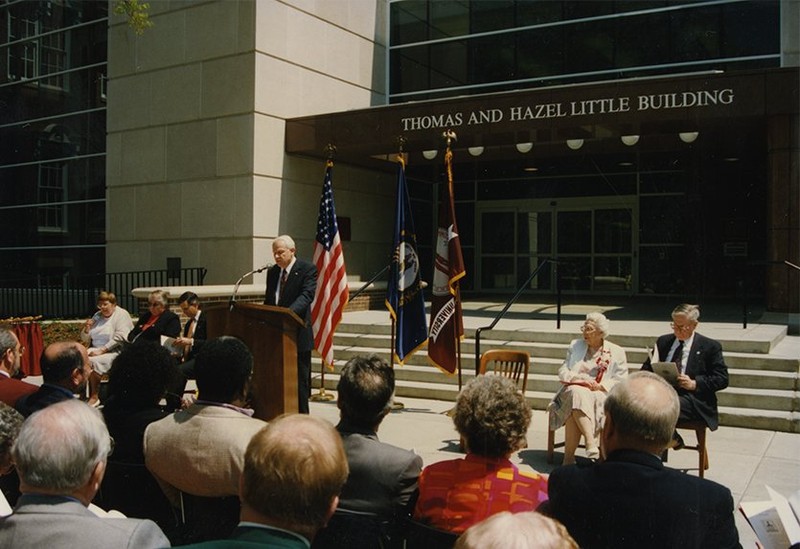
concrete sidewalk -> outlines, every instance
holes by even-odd
[[[769,485],[786,496],[800,489],[800,434],[795,434],[728,427],[720,427],[717,431],[708,433],[709,467],[704,477],[726,486],[731,490],[736,506],[741,501],[769,500],[765,486]],[[458,436],[449,417],[444,414],[454,403],[442,401],[403,398],[404,409],[393,412],[384,420],[379,433],[381,440],[401,447],[414,449],[423,459],[424,465],[461,456],[458,446]],[[534,410],[531,426],[528,432],[528,447],[511,458],[523,468],[548,474],[555,466],[546,463],[547,421],[546,412]],[[697,453],[689,450],[670,451],[668,465],[676,469],[695,468],[687,473],[696,475]],[[335,402],[311,402],[311,414],[328,420],[335,424],[338,420],[338,411]],[[736,511],[736,520],[742,546],[750,549],[755,546],[755,536],[740,512]],[[688,444],[693,441],[692,433],[681,431]],[[555,462],[560,463],[561,453],[556,451]]]

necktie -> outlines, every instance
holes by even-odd
[[[679,340],[678,346],[676,348],[673,354],[672,361],[676,363],[677,367],[679,373],[682,373],[682,359],[684,343],[682,340]]]
[[[288,274],[286,270],[283,270],[282,273],[280,281],[279,290],[279,300],[282,295],[286,282],[287,282]]]
[[[185,332],[186,332],[184,337],[191,339],[193,336],[196,324],[194,316],[187,321]],[[183,355],[185,361],[191,349],[191,346],[185,346]]]

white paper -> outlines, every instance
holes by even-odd
[[[770,496],[770,501],[750,502],[742,502],[739,506],[740,511],[744,514],[759,540],[765,549],[785,549],[791,545],[800,542],[800,525],[795,512],[800,506],[800,492],[796,492],[788,499],[770,487],[765,486]]]
[[[789,540],[789,545],[800,542],[800,527],[787,499],[769,486],[766,486],[768,492],[780,518]]]

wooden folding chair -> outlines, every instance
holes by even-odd
[[[696,445],[684,445],[682,449],[694,450],[698,452],[698,474],[700,478],[704,478],[704,471],[709,468],[709,464],[708,453],[706,443],[707,426],[705,422],[701,420],[679,420],[676,425],[676,429],[692,430],[695,432],[697,443]],[[663,461],[667,462],[668,449],[663,452]]]
[[[496,375],[500,375],[511,379],[517,386],[520,391],[524,394],[526,390],[528,374],[530,363],[530,357],[527,352],[521,351],[493,349],[482,354],[480,361],[479,375],[485,375],[488,371],[492,371]]]

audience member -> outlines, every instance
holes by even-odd
[[[161,335],[175,338],[180,335],[180,321],[178,316],[168,309],[168,292],[161,290],[155,290],[148,295],[148,311],[140,316],[132,331],[128,335],[129,342],[146,341],[161,343]]]
[[[122,342],[127,341],[128,335],[133,328],[133,324],[129,313],[123,308],[118,306],[115,294],[111,292],[101,291],[97,299],[97,312],[90,319],[86,321],[80,333],[80,337],[84,343],[89,344],[88,354],[92,368],[91,374],[89,379],[90,393],[89,403],[92,404],[98,400],[100,383],[103,375],[107,374],[113,361],[117,355]]]
[[[66,400],[52,405],[34,414],[23,424],[12,451],[15,463],[20,476],[22,495],[12,515],[0,520],[0,547],[61,547],[104,548],[113,547],[159,548],[169,546],[169,541],[152,521],[121,518],[105,519],[99,518],[87,509],[99,487],[105,471],[107,456],[112,451],[111,439],[98,411],[77,400]]]
[[[311,354],[314,344],[311,323],[311,304],[314,300],[317,280],[317,270],[314,264],[296,257],[296,246],[294,241],[289,235],[280,235],[273,241],[272,248],[275,265],[268,270],[264,304],[290,308],[305,324],[297,329],[297,348],[298,412],[309,413],[309,404],[311,369]]]
[[[435,463],[425,468],[419,479],[419,495],[414,512],[414,518],[437,528],[458,533],[489,516],[502,511],[518,512],[535,510],[541,502],[547,499],[547,479],[537,473],[521,472],[509,459],[510,455],[526,445],[526,434],[531,418],[531,409],[512,381],[501,376],[485,375],[472,379],[458,396],[453,419],[467,453],[466,458]]]
[[[11,453],[12,447],[24,419],[22,415],[5,403],[0,402],[0,517],[9,515],[19,496],[19,479],[16,474]]]
[[[636,372],[613,388],[605,402],[605,423],[602,435],[602,442],[607,457],[605,461],[589,466],[570,466],[557,468],[551,473],[549,483],[549,502],[543,507],[546,512],[563,523],[583,549],[615,547],[620,548],[740,548],[733,512],[733,499],[728,489],[716,483],[664,467],[659,456],[670,441],[680,410],[679,399],[672,387],[660,377],[650,372]]]
[[[187,408],[149,425],[145,430],[144,441],[145,464],[153,474],[173,506],[178,507],[183,493],[184,507],[187,500],[186,494],[206,498],[219,498],[230,497],[227,504],[218,499],[216,504],[224,508],[224,512],[215,512],[220,522],[214,525],[205,522],[202,527],[208,527],[207,533],[186,539],[197,541],[217,535],[227,536],[236,524],[239,511],[238,494],[246,447],[253,435],[265,426],[265,422],[252,417],[253,409],[244,409],[253,367],[253,357],[244,343],[235,337],[223,336],[207,341],[196,358],[196,373],[199,399]],[[188,498],[197,502],[208,502],[204,499]]]
[[[598,312],[586,314],[586,319],[581,328],[582,338],[571,341],[564,363],[559,367],[558,376],[563,385],[548,407],[550,429],[555,430],[565,425],[564,465],[575,463],[575,453],[582,435],[585,440],[586,454],[589,459],[598,459],[600,455],[598,439],[603,423],[603,403],[609,390],[627,375],[626,353],[621,347],[607,340],[610,323],[604,315]]]
[[[242,505],[241,520],[230,539],[188,546],[202,548],[276,547],[306,549],[319,530],[324,527],[336,508],[339,494],[348,474],[348,466],[340,437],[328,422],[308,415],[294,414],[278,417],[253,437],[247,448],[240,488]]]
[[[167,417],[172,411],[160,403],[170,385],[174,383],[177,372],[173,358],[165,348],[154,343],[144,342],[137,345],[128,345],[117,356],[109,373],[108,392],[103,411],[108,429],[115,442],[114,454],[108,463],[106,475],[101,488],[102,506],[117,509],[128,516],[155,520],[164,530],[174,526],[173,515],[169,504],[154,478],[145,467],[143,440],[145,429],[150,423]]]
[[[363,528],[368,522],[354,519],[360,515],[348,516],[347,512],[366,513],[377,515],[374,525],[375,536],[399,536],[401,521],[410,515],[409,501],[416,488],[423,460],[413,452],[380,441],[376,433],[383,420],[391,410],[395,386],[394,370],[381,358],[373,356],[352,358],[342,369],[337,387],[340,422],[336,427],[342,438],[349,467],[349,475],[340,496],[338,509],[328,528],[320,533],[318,540],[325,540],[324,547],[351,547],[372,543],[366,532],[358,532],[359,536],[352,536],[354,528]]]
[[[86,348],[78,342],[70,341],[54,342],[47,346],[41,355],[40,364],[43,377],[43,383],[35,393],[21,397],[16,404],[16,409],[23,415],[27,417],[39,410],[61,401],[76,398],[76,394],[83,394],[91,371],[91,367]]]
[[[578,549],[578,546],[562,524],[553,519],[536,512],[522,512],[518,513],[500,512],[470,527],[457,540],[454,549]]]
[[[682,304],[673,309],[671,326],[674,333],[661,336],[657,340],[654,355],[670,362],[674,362],[678,365],[677,391],[680,403],[680,420],[702,420],[712,431],[718,428],[717,392],[728,387],[728,372],[719,343],[696,332],[700,314],[699,306],[690,304]],[[672,447],[680,448],[683,444],[679,436],[675,432]],[[641,369],[652,371],[651,361],[648,357]]]
[[[15,333],[10,329],[4,326],[0,326],[0,401],[13,407],[20,397],[31,394],[37,390],[37,386],[15,378],[20,369],[20,362],[21,356],[25,351]]]

